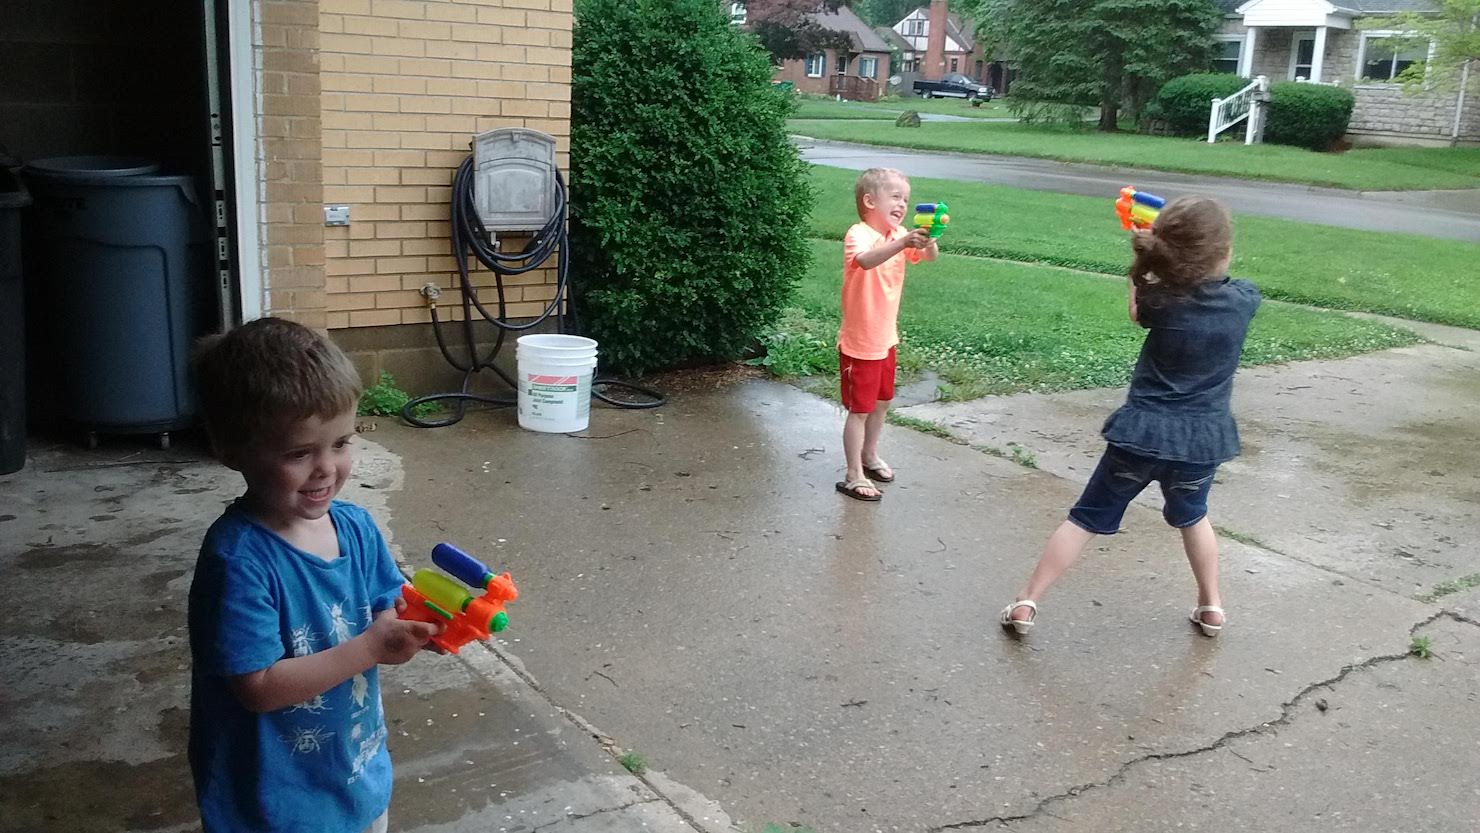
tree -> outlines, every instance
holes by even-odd
[[[794,106],[791,96],[773,86],[770,60],[754,39],[729,22],[728,7],[710,0],[576,0],[572,55],[570,273],[580,324],[600,345],[602,367],[631,373],[696,360],[729,359],[741,354],[776,317],[809,264],[812,251],[803,233],[814,200],[806,168],[784,125]]]
[[[914,10],[925,4],[926,0],[858,0],[851,5],[856,14],[872,27],[886,26],[892,27]]]
[[[1220,15],[1213,0],[968,0],[979,23],[978,35],[990,48],[1004,50],[1014,62],[1013,97],[1069,105],[1099,106],[1099,130],[1116,131],[1121,108],[1127,106],[1136,117],[1161,84],[1173,77],[1206,68]]]
[[[747,16],[746,28],[753,33],[772,56],[773,63],[778,64],[791,59],[797,59],[829,49],[847,48],[850,39],[846,33],[826,28],[812,16],[820,12],[834,11],[847,0],[745,0]]]

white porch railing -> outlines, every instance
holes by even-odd
[[[1225,98],[1214,98],[1211,105],[1207,142],[1214,143],[1220,133],[1242,122],[1246,124],[1245,145],[1252,144],[1262,139],[1265,105],[1268,98],[1269,81],[1267,77],[1260,75],[1247,86]]]

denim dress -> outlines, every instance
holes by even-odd
[[[1148,332],[1133,373],[1126,402],[1107,418],[1101,435],[1112,445],[1155,460],[1215,466],[1240,454],[1238,430],[1231,411],[1232,384],[1250,322],[1262,299],[1259,291],[1250,281],[1226,279],[1203,282],[1182,295],[1145,289],[1138,292],[1138,319]]]

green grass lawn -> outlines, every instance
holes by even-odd
[[[916,96],[903,97],[887,97],[875,102],[840,102],[826,97],[801,97],[795,118],[833,120],[894,120],[901,111],[914,110],[923,113],[951,115],[973,118],[1003,118],[1011,116],[1002,100],[986,101],[979,107],[972,107],[967,101],[960,99],[923,99]]]
[[[1480,244],[1362,231],[1241,215],[1235,217],[1235,256],[1232,273],[1255,281],[1268,297],[1322,306],[1386,314],[1404,318],[1480,328]],[[1099,199],[990,185],[920,178],[911,181],[914,201],[946,201],[951,207],[952,223],[940,243],[943,251],[1064,266],[1123,276],[1129,265],[1129,244],[1113,212],[1114,193]],[[857,218],[851,190],[858,172],[814,165],[811,177],[820,194],[811,227],[812,236],[840,240]]]
[[[945,399],[970,399],[981,395],[1125,385],[1145,332],[1127,319],[1124,283],[1052,267],[943,255],[938,261],[910,267],[900,315],[902,380],[930,368],[944,380],[940,392]],[[1257,315],[1243,355],[1246,366],[1313,358],[1334,358],[1414,343],[1416,335],[1375,322],[1306,308],[1266,304]],[[767,362],[772,372],[783,377],[829,375],[836,379],[837,365],[835,342],[841,281],[841,242],[813,241],[813,263],[797,292],[796,303],[769,338]]]
[[[1360,190],[1480,188],[1480,169],[1476,169],[1476,153],[1433,148],[1434,153],[1380,149],[1339,154],[1320,154],[1294,147],[1265,144],[1250,147],[1230,142],[1211,144],[1191,139],[1155,137],[1131,133],[1105,134],[1094,131],[1007,123],[926,122],[918,128],[901,128],[851,120],[797,119],[789,122],[792,132],[816,138],[919,149],[1020,156],[1200,174],[1323,185]]]

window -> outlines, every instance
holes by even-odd
[[[906,28],[906,34],[910,36],[923,36],[927,34],[926,29],[926,20],[917,18],[907,21]]]
[[[920,58],[913,56],[905,59],[903,69],[906,72],[914,73],[920,71]]]
[[[858,73],[859,76],[865,78],[876,78],[878,74],[878,59],[874,57],[863,57],[859,58]]]
[[[805,61],[805,73],[807,77],[817,78],[822,77],[825,71],[825,55],[821,54],[808,55]]]
[[[953,57],[950,61],[950,71],[954,73],[959,71],[959,63],[958,59]]]
[[[748,12],[744,2],[732,2],[730,5],[730,16],[732,24],[742,25],[746,23],[748,18]]]
[[[1428,58],[1428,48],[1402,39],[1399,33],[1382,32],[1378,33],[1364,33],[1357,65],[1359,79],[1381,82],[1392,82],[1407,69],[1416,63],[1421,64]]]
[[[1311,79],[1313,70],[1314,44],[1314,38],[1310,36],[1298,36],[1295,40],[1295,46],[1290,77],[1292,79]]]
[[[836,74],[841,76],[847,74],[848,67],[851,59],[845,54],[840,54],[836,61]]]
[[[1240,61],[1244,40],[1243,36],[1231,37],[1226,36],[1219,38],[1215,46],[1212,64],[1212,71],[1217,72],[1235,74],[1239,72]]]

